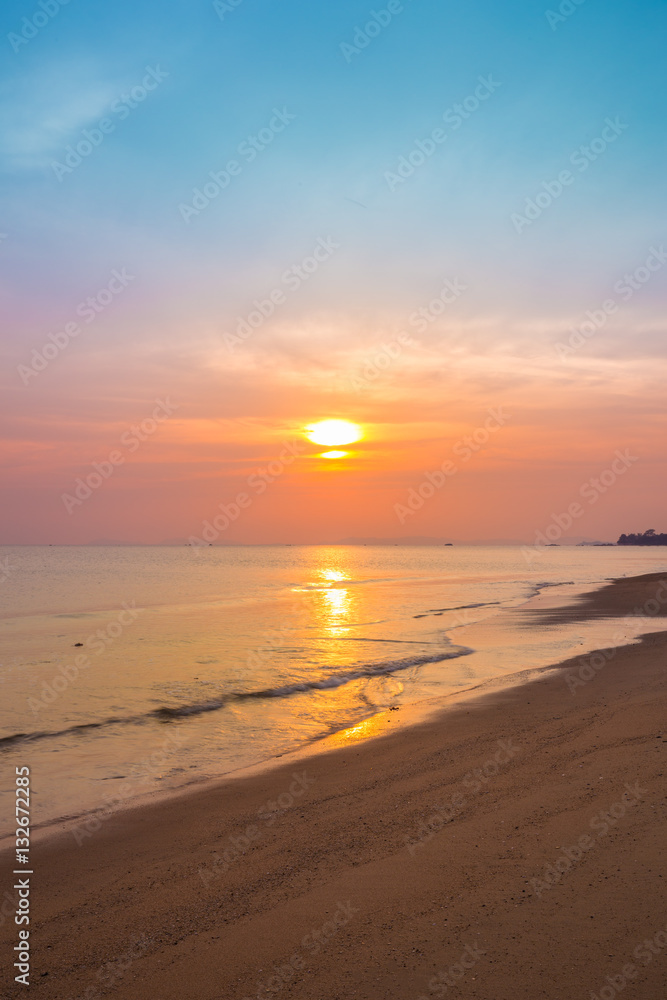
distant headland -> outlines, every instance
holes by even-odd
[[[654,529],[650,529],[642,533],[621,534],[617,543],[619,545],[639,545],[644,546],[667,545],[667,533],[656,533]]]

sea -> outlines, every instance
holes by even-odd
[[[626,620],[557,625],[541,624],[537,609],[564,604],[614,578],[666,570],[667,553],[661,548],[558,546],[537,550],[506,546],[282,546],[240,547],[40,546],[0,548],[0,746],[6,779],[0,794],[0,835],[13,834],[14,767],[30,767],[32,830],[77,817],[105,816],[143,799],[234,773],[360,727],[388,709],[435,703],[499,677],[521,678],[564,658],[611,645],[611,636],[627,625],[627,642],[637,641],[637,629]]]

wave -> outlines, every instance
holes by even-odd
[[[207,701],[171,706],[165,706],[134,716],[109,718],[102,721],[78,724],[58,731],[43,731],[28,733],[17,733],[0,739],[0,751],[16,745],[43,739],[52,739],[80,733],[87,730],[120,725],[142,725],[156,720],[162,722],[194,716],[220,710],[229,704],[256,699],[283,698],[308,691],[334,689],[358,679],[378,677],[430,663],[435,663],[471,654],[475,650],[462,646],[454,646],[435,654],[409,657],[398,660],[390,660],[374,665],[363,665],[358,668],[310,681],[297,681],[280,686],[251,691],[233,691]]]
[[[9,748],[15,744],[35,741],[35,740],[59,737],[84,731],[119,724],[136,722],[143,717],[135,716],[125,718],[115,717],[96,722],[82,723],[56,731],[39,731],[28,733],[18,733],[0,738],[0,751]]]
[[[439,615],[447,611],[452,611],[477,608],[498,605],[502,602],[499,601],[493,601],[489,602],[480,602],[459,606],[455,606],[436,609],[430,609],[426,612],[413,616],[414,619],[425,617],[429,615]]]
[[[447,607],[434,609],[429,609],[424,613],[413,615],[413,618],[418,619],[432,615],[437,616],[447,612],[480,608],[504,605],[503,601],[489,601],[472,603],[464,605]],[[569,585],[573,585],[575,581],[525,581],[525,584],[528,589],[527,596],[520,599],[522,604],[526,600],[539,595],[544,589],[552,587],[559,587]]]
[[[246,692],[234,692],[222,698],[195,704],[161,708],[149,714],[162,718],[175,718],[214,711],[233,701],[287,697],[293,694],[313,690],[323,690],[337,688],[357,679],[368,678],[385,675],[416,666],[438,662],[470,654],[473,650],[466,647],[458,647],[450,652],[441,652],[437,655],[416,657],[395,661],[386,662],[375,667],[367,667],[339,674],[334,674],[316,681],[294,682],[285,686]]]

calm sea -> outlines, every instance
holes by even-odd
[[[661,570],[667,565],[664,549],[549,547],[530,564],[516,547],[255,547],[194,549],[167,547],[50,547],[0,548],[0,613],[1,751],[11,776],[15,766],[31,766],[34,825],[95,810],[110,810],[157,789],[182,786],[270,758],[356,724],[387,707],[433,698],[475,685],[483,679],[553,663],[573,652],[605,645],[602,625],[526,628],[523,607],[548,593],[560,602],[608,578]],[[1,832],[10,830],[8,792],[3,792]]]

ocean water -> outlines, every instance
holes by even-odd
[[[3,579],[0,588],[0,752],[11,776],[15,765],[31,767],[34,827],[90,812],[110,812],[147,793],[184,786],[266,760],[355,725],[390,706],[430,699],[472,687],[485,679],[551,664],[575,652],[609,645],[614,623],[540,627],[524,613],[537,600],[565,601],[607,579],[666,569],[664,549],[550,547],[529,564],[518,547],[254,547],[193,549],[186,547],[46,547],[0,548]],[[8,833],[13,787],[2,792],[0,833]]]

